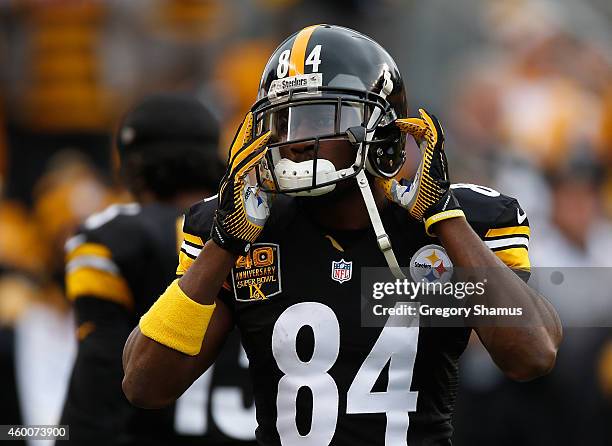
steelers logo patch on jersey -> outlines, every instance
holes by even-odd
[[[410,263],[410,272],[412,279],[418,282],[423,281],[430,283],[435,282],[439,282],[444,283],[449,281],[452,275],[453,269],[452,263],[444,248],[438,245],[432,244],[420,248],[412,257]]]
[[[280,252],[278,244],[268,243],[255,243],[251,247],[248,253],[243,256],[239,256],[231,273],[234,295],[236,300],[246,302],[260,300],[264,300],[278,294],[282,291],[281,285],[280,266]]]

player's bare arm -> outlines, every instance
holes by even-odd
[[[486,271],[487,279],[487,296],[488,305],[512,306],[521,308],[531,322],[521,327],[473,327],[495,362],[508,377],[521,381],[533,379],[549,372],[553,367],[562,335],[561,323],[556,312],[549,302],[532,289],[497,257],[483,242],[468,223],[448,179],[447,163],[444,151],[444,136],[441,126],[436,117],[421,109],[419,118],[410,118],[396,121],[396,125],[404,132],[412,135],[422,148],[422,159],[412,184],[401,184],[394,180],[379,181],[389,198],[407,209],[414,218],[425,221],[426,232],[430,235],[438,237],[454,265],[463,268],[468,268],[476,274]]]
[[[144,335],[138,326],[133,330],[125,346],[123,358],[125,375],[123,382],[123,391],[132,404],[145,408],[156,408],[165,406],[175,401],[214,361],[233,325],[231,314],[225,305],[215,299],[235,261],[235,256],[219,247],[213,242],[208,242],[192,266],[180,280],[178,284],[181,289],[196,302],[203,305],[217,304],[209,324],[204,341],[205,345],[196,356],[191,356],[164,345]],[[173,370],[173,374],[168,374],[167,370]]]
[[[520,381],[530,380],[548,373],[554,366],[556,355],[562,336],[561,324],[557,313],[548,301],[531,288],[517,275],[504,265],[480,239],[463,218],[455,218],[442,221],[433,226],[433,230],[442,243],[454,265],[475,271],[486,270],[487,278],[487,297],[488,305],[495,306],[495,302],[499,302],[500,306],[521,307],[525,315],[533,321],[539,320],[538,324],[530,323],[523,327],[487,326],[474,327],[481,341],[497,365],[509,378]]]

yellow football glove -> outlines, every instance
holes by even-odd
[[[446,219],[465,216],[450,187],[447,162],[444,150],[444,135],[440,124],[437,118],[420,108],[420,118],[397,119],[394,124],[404,133],[412,135],[421,149],[422,159],[411,183],[403,179],[399,182],[394,179],[378,178],[376,180],[390,200],[407,209],[414,218],[424,221],[427,235],[434,236],[430,229],[433,224]]]
[[[243,254],[249,250],[251,245],[259,236],[269,215],[269,196],[261,191],[255,180],[252,185],[247,175],[251,169],[259,163],[266,154],[270,131],[252,140],[253,115],[249,112],[240,127],[231,146],[229,153],[227,170],[221,182],[218,194],[218,205],[211,230],[211,237],[220,247],[238,255]]]

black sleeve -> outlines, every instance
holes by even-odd
[[[77,334],[79,338],[78,351],[60,423],[70,425],[70,440],[65,444],[84,445],[112,445],[117,443],[118,433],[123,432],[129,419],[131,407],[123,394],[121,384],[123,374],[122,365],[122,352],[125,341],[129,334],[133,325],[130,314],[125,307],[116,303],[93,297],[81,297],[75,301],[75,309],[78,327]]]
[[[177,268],[176,275],[180,277],[186,272],[193,263],[208,239],[212,225],[213,218],[216,207],[216,201],[212,200],[204,201],[195,204],[185,212],[183,223],[181,237],[181,245],[179,255],[179,264]],[[223,285],[217,297],[226,305],[232,314],[234,313],[234,303],[232,283],[230,273]]]
[[[530,276],[530,261],[528,252],[530,233],[529,221],[525,212],[515,198],[504,195],[492,189],[482,186],[470,184],[458,184],[452,186],[454,192],[461,204],[468,220],[473,229],[498,258],[526,282]]]

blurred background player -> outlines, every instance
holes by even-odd
[[[25,424],[54,424],[59,420],[76,348],[73,317],[71,307],[64,296],[64,243],[85,217],[104,208],[118,198],[94,167],[80,154],[73,150],[64,150],[51,157],[33,190],[33,206],[31,210],[19,203],[12,201],[0,202],[0,296],[0,320],[3,356],[0,366],[8,391],[0,399],[0,407],[10,402],[10,394],[16,394],[19,408],[3,419],[20,421]],[[50,443],[43,440],[38,442],[42,446]]]
[[[254,439],[254,411],[249,390],[242,384],[247,382],[245,364],[237,364],[242,353],[236,336],[226,345],[224,357],[213,371],[189,389],[175,406],[165,410],[145,411],[132,407],[124,397],[121,388],[122,373],[121,356],[122,348],[131,328],[152,303],[151,296],[157,296],[174,276],[180,241],[177,230],[182,210],[197,201],[214,193],[224,168],[216,153],[219,136],[218,126],[211,113],[197,100],[186,96],[165,94],[147,97],[126,115],[118,131],[117,142],[121,178],[137,202],[113,205],[85,220],[77,234],[66,242],[66,294],[74,304],[77,325],[78,351],[61,420],[70,427],[70,444],[109,445],[249,444],[238,441]]]

